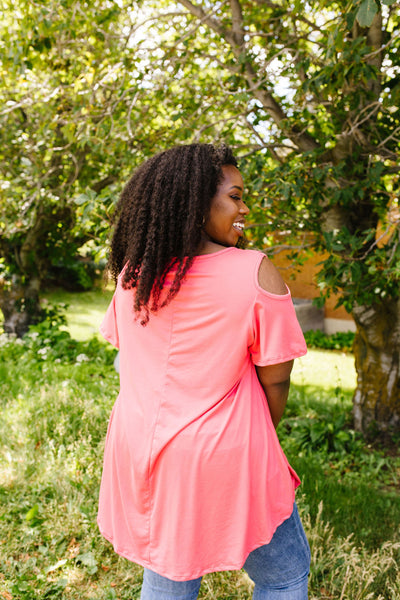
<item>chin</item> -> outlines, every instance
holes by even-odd
[[[248,245],[248,241],[244,235],[240,237],[235,245],[235,247],[236,247],[240,249],[245,249]]]

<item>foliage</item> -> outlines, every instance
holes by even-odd
[[[118,44],[118,19],[121,12],[117,5],[113,8],[106,2],[87,3],[84,10],[79,1],[35,3],[20,1],[17,6],[5,0],[2,4],[0,71],[2,79],[1,93],[0,218],[2,268],[0,286],[0,299],[7,325],[13,302],[17,311],[31,313],[13,328],[20,336],[39,310],[38,297],[40,289],[50,270],[62,264],[72,264],[85,243],[91,240],[93,253],[99,252],[99,230],[104,230],[113,201],[113,184],[117,178],[113,169],[118,167],[125,139],[117,134],[110,143],[109,135],[114,119],[121,115],[122,106],[118,106],[118,96],[123,93],[122,57]],[[87,214],[80,198],[87,193],[97,199],[96,211]],[[103,160],[105,149],[112,150],[115,163],[111,165]],[[31,302],[29,308],[23,301],[29,294]],[[110,114],[110,106],[115,104],[115,110]],[[11,294],[7,309],[3,309]]]
[[[121,187],[131,171],[147,156],[177,141],[191,139],[193,132],[193,120],[208,127],[211,135],[215,128],[210,122],[224,111],[220,105],[216,112],[211,104],[217,86],[216,69],[197,71],[202,80],[195,95],[188,86],[180,95],[182,102],[191,104],[180,111],[178,102],[162,104],[165,93],[163,75],[157,68],[156,52],[152,68],[147,41],[138,32],[140,19],[147,20],[138,5],[127,0],[112,4],[107,0],[55,0],[39,3],[22,0],[17,4],[3,0],[0,45],[1,104],[0,159],[0,304],[6,316],[6,329],[15,317],[11,310],[36,314],[38,310],[38,297],[44,283],[58,275],[57,283],[68,283],[72,278],[84,289],[89,285],[87,269],[76,265],[76,257],[93,259],[97,262],[105,256],[112,209]],[[187,74],[180,77],[182,83],[193,75],[190,67],[170,63],[166,68],[172,78],[178,71]],[[19,336],[23,334],[32,316],[28,315],[18,327],[11,325]],[[208,96],[209,102],[208,115],[203,106]]]
[[[312,252],[322,254],[318,282],[322,302],[334,292],[339,294],[338,304],[353,314],[357,327],[358,343],[354,345],[359,386],[354,397],[356,427],[363,431],[400,429],[399,370],[388,369],[387,365],[396,363],[399,349],[400,264],[399,207],[398,203],[400,126],[399,45],[400,10],[397,2],[368,0],[276,2],[232,0],[228,3],[184,0],[177,1],[184,10],[165,21],[164,16],[176,10],[176,2],[144,0],[140,3],[152,17],[148,46],[157,58],[150,65],[154,72],[164,71],[163,105],[173,110],[179,89],[179,110],[176,123],[183,123],[194,102],[183,92],[189,78],[194,97],[202,84],[201,74],[215,72],[220,85],[213,97],[213,109],[222,109],[217,123],[224,138],[238,147],[242,159],[241,168],[248,186],[246,194],[251,210],[251,222],[246,231],[251,245],[263,248],[269,254],[284,250],[289,259],[301,265]],[[202,123],[198,122],[193,138],[204,134]],[[227,97],[230,113],[225,119]],[[150,31],[143,25],[143,36]]]
[[[13,3],[2,0],[1,70],[2,127],[0,141],[0,301],[5,317],[5,329],[22,335],[39,307],[38,297],[49,270],[56,265],[67,265],[79,253],[101,256],[115,197],[130,170],[147,156],[176,142],[224,140],[238,148],[246,181],[252,221],[247,230],[250,243],[270,253],[289,247],[289,258],[301,263],[308,253],[326,251],[317,282],[324,298],[337,291],[346,310],[353,312],[362,343],[356,345],[359,356],[370,356],[369,371],[379,370],[379,386],[389,394],[383,409],[368,408],[367,398],[374,394],[381,405],[383,400],[367,377],[362,377],[362,359],[356,361],[359,372],[357,427],[366,430],[378,414],[382,429],[400,425],[397,385],[390,386],[383,331],[391,330],[390,352],[397,354],[400,342],[392,315],[398,315],[400,260],[398,188],[399,184],[400,70],[399,6],[393,0],[362,0],[277,2],[234,0],[228,2],[153,0],[128,1],[86,0],[55,0],[39,3],[21,0],[16,11]],[[379,332],[368,330],[371,321],[379,321]]]
[[[74,255],[88,237],[98,243],[98,228],[112,201],[112,191],[104,189],[117,179],[111,170],[117,166],[123,138],[113,137],[114,166],[103,162],[104,146],[110,143],[109,134],[113,120],[119,113],[108,115],[111,102],[117,101],[121,83],[122,56],[118,44],[118,18],[121,12],[117,6],[111,9],[107,2],[87,3],[84,12],[79,2],[32,3],[21,1],[16,11],[14,5],[3,2],[1,70],[3,79],[2,94],[2,169],[1,223],[3,234],[2,248],[6,261],[7,272],[15,273],[28,268],[34,260],[38,272],[47,267],[50,257],[52,262]],[[90,195],[98,197],[97,214],[84,214],[81,196],[88,188],[93,190]],[[41,244],[31,244],[40,240]]]
[[[213,104],[220,106],[223,115],[227,96],[236,122],[233,130],[231,119],[222,120],[221,135],[240,147],[242,154],[251,154],[251,160],[243,161],[254,224],[249,231],[250,241],[269,250],[279,244],[293,244],[292,259],[301,258],[304,247],[328,251],[330,257],[321,265],[320,286],[323,296],[340,291],[340,300],[350,312],[354,304],[371,304],[386,296],[398,297],[400,249],[397,233],[398,213],[397,205],[399,136],[398,38],[395,34],[399,24],[399,9],[392,1],[380,5],[373,0],[343,2],[334,4],[325,2],[297,3],[294,11],[290,3],[254,2],[207,3],[180,0],[186,11],[165,22],[162,15],[176,6],[169,2],[142,2],[159,19],[151,24],[167,42],[161,48],[157,37],[151,36],[148,43],[160,55],[152,69],[165,68],[163,105],[174,109],[176,87],[182,92],[190,72],[191,86],[196,96],[202,81],[200,74],[220,66],[218,74],[220,89],[213,98]],[[193,102],[182,94],[177,121],[185,123],[188,113],[194,110]],[[196,136],[203,130],[198,122]],[[298,235],[312,232],[313,236]]]
[[[105,259],[99,259],[89,251],[85,257],[66,257],[50,267],[46,277],[46,285],[59,287],[72,291],[87,291],[93,289],[101,280],[104,274],[104,270],[106,263]]]
[[[135,106],[135,94],[142,84],[143,73],[134,70],[135,63],[141,60],[137,46],[128,43],[125,28],[130,2],[110,3],[106,0],[88,1],[72,0],[35,3],[22,0],[16,8],[14,3],[3,0],[0,45],[1,104],[0,161],[0,305],[5,315],[6,327],[21,336],[39,310],[38,297],[44,282],[57,276],[57,283],[74,280],[86,290],[94,279],[77,259],[89,257],[97,262],[104,257],[111,212],[120,187],[120,178],[125,178],[138,161],[153,148],[155,140],[149,129],[133,126],[144,108]],[[15,312],[28,313],[18,322]]]
[[[224,138],[240,147],[242,154],[251,153],[251,160],[243,161],[254,223],[249,232],[250,240],[267,249],[281,242],[293,244],[293,259],[301,255],[304,245],[329,252],[329,258],[322,266],[320,277],[321,292],[326,296],[332,291],[341,291],[341,300],[349,311],[355,302],[370,304],[385,296],[397,296],[399,249],[397,227],[399,92],[397,81],[399,40],[394,34],[399,22],[398,8],[390,1],[379,7],[375,1],[352,1],[327,5],[323,2],[297,3],[295,11],[289,3],[255,2],[207,3],[182,0],[180,4],[186,9],[166,22],[164,18],[176,5],[167,2],[141,2],[155,18],[151,20],[152,35],[142,26],[148,46],[158,57],[149,67],[159,74],[161,66],[166,74],[163,79],[164,109],[175,111],[176,123],[184,125],[190,117],[196,128],[194,137],[204,134],[201,123],[193,120],[198,113],[192,98],[187,98],[184,91],[190,77],[191,88],[197,102],[205,73],[215,73],[221,83],[212,100],[224,116],[228,97],[232,118],[219,118],[220,133]],[[177,88],[180,92],[178,113],[175,104]],[[313,236],[306,239],[298,233],[313,232]],[[210,110],[205,97],[203,103],[204,111]]]
[[[352,429],[351,414],[351,391],[343,389],[339,379],[336,388],[316,386],[312,381],[305,385],[295,384],[292,389],[285,417],[278,430],[281,443],[294,468],[301,474],[303,494],[307,497],[307,503],[314,516],[318,510],[318,503],[322,501],[324,518],[334,524],[336,534],[345,538],[352,535],[370,549],[380,546],[380,542],[375,520],[380,513],[380,531],[393,519],[398,520],[400,507],[396,491],[400,475],[399,464],[393,455],[397,456],[398,436],[393,438],[391,443],[392,451],[386,452],[380,447],[367,445],[360,434]],[[324,359],[330,361],[329,352],[316,353],[310,366],[317,371],[319,360]],[[375,487],[370,484],[374,478],[381,483]]]
[[[350,429],[347,421],[348,417],[343,413],[333,419],[331,414],[314,414],[312,415],[308,414],[304,419],[296,418],[293,422],[289,420],[286,421],[286,431],[294,448],[301,451],[305,449],[310,452],[318,451],[322,450],[325,454],[338,453],[342,454],[347,453],[352,456],[363,446],[360,436]]]
[[[345,352],[351,352],[352,350],[355,334],[352,332],[337,332],[333,334],[327,334],[319,330],[310,330],[303,333],[308,347],[313,348],[320,348],[330,350],[341,350]]]
[[[116,351],[96,340],[77,342],[65,336],[62,313],[59,308],[49,308],[45,321],[22,339],[2,337],[0,348],[0,401],[2,405],[0,467],[0,595],[18,600],[46,598],[102,600],[140,598],[141,569],[116,555],[98,532],[96,524],[97,497],[107,419],[118,390],[118,378],[111,364]],[[399,458],[368,447],[349,427],[350,394],[339,387],[335,390],[296,385],[292,390],[286,418],[280,427],[279,434],[290,459],[303,481],[297,499],[312,549],[311,599],[340,596],[345,600],[366,600],[372,597],[397,598],[400,590],[399,549],[396,534],[399,523],[399,501],[397,495],[400,473]],[[205,578],[199,598],[251,597],[251,584],[243,572],[216,573]],[[315,437],[316,425],[332,440],[327,445],[320,436]],[[342,439],[340,431],[348,433],[348,438]]]
[[[66,305],[60,303],[54,306],[48,305],[43,308],[40,321],[35,325],[31,326],[28,333],[21,339],[15,339],[4,334],[0,335],[0,346],[2,353],[23,366],[32,364],[39,367],[43,360],[43,366],[49,362],[53,362],[65,364],[73,363],[77,364],[94,360],[107,364],[112,364],[116,352],[110,347],[104,345],[97,337],[93,337],[86,341],[78,341],[72,338],[70,334],[66,329],[67,320],[65,315]]]

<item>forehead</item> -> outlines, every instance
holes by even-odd
[[[243,189],[243,180],[241,175],[239,171],[235,166],[231,165],[222,165],[223,178],[221,182],[221,188],[226,189],[233,187]]]

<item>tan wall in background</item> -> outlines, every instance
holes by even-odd
[[[318,296],[319,292],[315,282],[315,277],[320,268],[317,264],[324,260],[328,256],[325,254],[317,255],[307,260],[305,264],[297,271],[291,266],[291,262],[287,258],[285,252],[280,252],[273,257],[272,261],[279,270],[282,276],[289,287],[293,298],[311,299]],[[325,302],[324,317],[337,319],[352,320],[352,318],[343,307],[334,308],[338,299],[338,295],[333,295]],[[290,278],[294,275],[294,279]]]

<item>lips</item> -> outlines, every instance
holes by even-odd
[[[243,221],[235,221],[233,224],[233,228],[237,231],[242,235],[244,230],[245,222]]]

